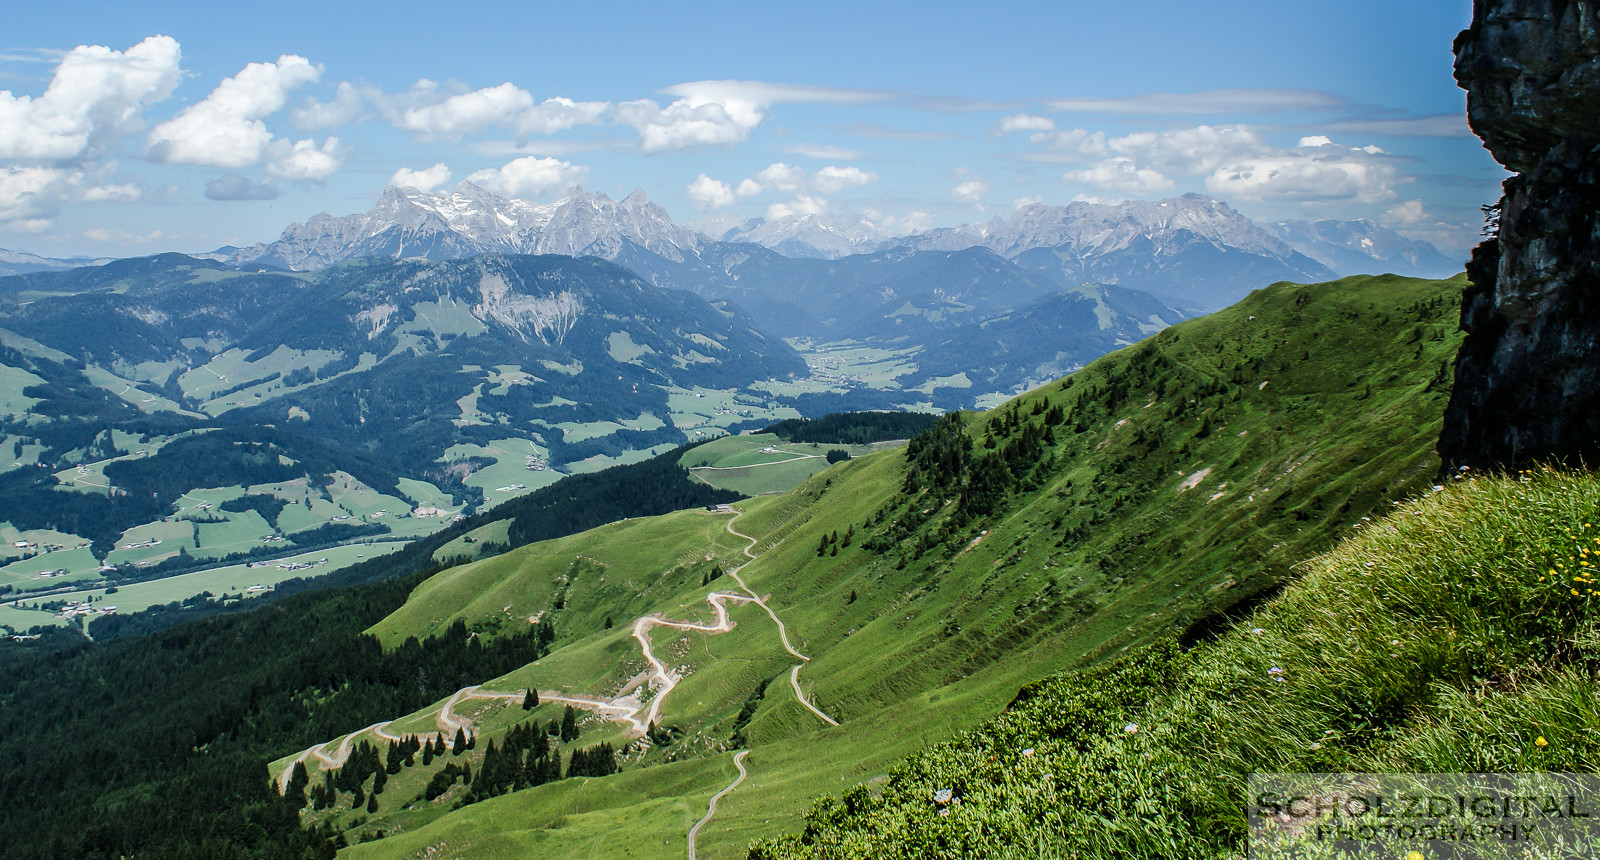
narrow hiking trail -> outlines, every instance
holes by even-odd
[[[733,762],[738,771],[738,775],[734,781],[711,797],[708,804],[708,812],[688,831],[687,844],[687,860],[697,860],[697,836],[702,827],[710,821],[715,814],[717,802],[724,796],[732,791],[746,779],[747,772],[743,762],[748,755],[750,750],[741,750],[734,755]]]
[[[661,611],[635,619],[631,634],[638,643],[649,668],[629,682],[618,696],[610,699],[539,690],[539,702],[562,703],[589,710],[615,722],[629,724],[630,731],[642,736],[658,719],[667,696],[683,679],[655,655],[648,634],[655,626],[713,634],[727,632],[735,626],[728,614],[727,603],[758,604],[776,624],[785,651],[802,661],[790,670],[790,684],[800,704],[831,726],[840,724],[807,699],[799,684],[799,670],[811,659],[791,646],[784,623],[761,596],[757,595],[738,574],[758,557],[753,551],[759,540],[736,530],[733,525],[743,512],[736,512],[726,525],[726,532],[748,542],[743,552],[748,561],[727,571],[745,593],[713,591],[704,598],[716,610],[716,623],[705,624],[667,619]],[[286,791],[296,765],[314,757],[326,769],[342,767],[348,760],[358,736],[369,734],[383,741],[400,742],[404,737],[388,731],[393,721],[383,721],[348,734],[329,752],[330,741],[308,748],[289,761],[277,779],[280,793]],[[465,701],[522,701],[527,691],[494,691],[472,686],[458,690],[441,705],[434,718],[437,732],[447,737],[474,725],[471,717],[457,714],[455,708]],[[647,683],[656,693],[645,705],[637,689]]]

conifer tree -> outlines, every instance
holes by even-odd
[[[463,728],[459,727],[458,728],[450,750],[451,756],[459,756],[468,749],[466,736]]]
[[[576,739],[579,735],[579,731],[576,724],[576,711],[571,705],[565,707],[560,728],[560,736],[563,742],[568,742]]]
[[[525,694],[522,704],[523,711],[530,711],[539,706],[539,698],[536,690],[530,687]]]

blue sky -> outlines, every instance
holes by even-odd
[[[784,9],[747,3],[454,4],[285,2],[254,8],[213,3],[36,5],[15,12],[0,49],[0,247],[48,255],[126,255],[272,240],[289,222],[366,210],[389,181],[443,189],[468,178],[506,195],[547,202],[575,183],[619,197],[639,187],[681,221],[812,212],[864,213],[897,231],[1009,216],[1020,202],[1064,203],[1208,193],[1261,220],[1368,217],[1459,254],[1469,245],[1504,174],[1466,129],[1463,95],[1450,78],[1450,40],[1470,20],[1469,0],[1277,2],[1015,3],[1003,4],[815,2]]]

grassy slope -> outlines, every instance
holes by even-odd
[[[1060,676],[1029,688],[1008,713],[908,761],[876,798],[860,794],[818,804],[810,837],[766,846],[761,857],[1129,857],[1232,856],[1243,846],[1242,793],[1248,773],[1404,773],[1593,772],[1600,761],[1600,696],[1595,667],[1600,644],[1594,573],[1600,562],[1600,477],[1549,472],[1528,476],[1460,481],[1377,520],[1309,563],[1304,578],[1222,638],[1184,654],[1160,646],[1086,674]],[[954,786],[962,803],[941,817],[933,792]]]
[[[797,828],[797,813],[820,791],[875,779],[906,755],[1000,710],[1021,685],[1187,625],[1288,579],[1293,563],[1325,548],[1359,518],[1425,486],[1437,465],[1432,453],[1455,347],[1455,300],[1463,284],[1384,277],[1313,286],[1278,285],[1210,318],[1184,323],[1016,401],[1020,421],[1038,423],[1047,404],[1063,406],[1068,420],[1055,429],[1054,464],[988,518],[956,527],[945,508],[899,497],[906,456],[894,451],[839,464],[788,494],[740,504],[739,529],[760,538],[760,557],[744,574],[787,621],[794,646],[814,657],[800,676],[818,705],[845,724],[831,729],[799,709],[782,676],[772,682],[748,726],[750,780],[723,801],[699,843],[710,857],[738,853],[750,840]],[[436,629],[457,615],[482,623],[539,611],[561,572],[572,570],[573,548],[539,545],[440,575],[378,629],[388,641]],[[620,678],[631,658],[622,630],[599,630],[599,617],[629,618],[659,608],[678,618],[705,593],[692,571],[659,578],[652,597],[625,590],[568,595],[574,624],[560,626],[564,647],[525,672],[555,681],[556,665],[579,683]],[[717,651],[773,638],[770,622],[735,615],[739,629],[704,641],[709,654],[693,675],[718,693],[709,701],[680,686],[664,720],[703,740],[688,753],[710,752],[731,733],[738,702],[785,661],[763,655],[722,673]],[[403,856],[441,842],[456,856],[487,856],[482,810],[470,809],[353,851],[356,856]],[[660,548],[603,529],[576,537],[638,569],[681,570],[686,547],[666,539]],[[499,798],[500,842],[553,815],[563,791],[548,786]],[[922,520],[899,546],[923,546],[923,552],[870,553],[860,543],[910,513]],[[626,805],[593,812],[630,845],[652,845]],[[711,546],[703,514],[671,514],[701,548]],[[835,555],[816,555],[822,536],[855,528],[855,542]],[[588,843],[526,838],[556,856],[587,856]],[[969,431],[982,452],[991,416],[970,416]],[[648,786],[654,766],[607,779]],[[691,811],[719,786],[712,780],[697,788]],[[646,755],[648,765],[673,753]],[[590,660],[614,663],[597,672]]]

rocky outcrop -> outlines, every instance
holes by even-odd
[[[1468,94],[1469,123],[1496,159],[1517,175],[1505,182],[1496,235],[1476,249],[1467,270],[1474,285],[1464,297],[1462,324],[1468,334],[1457,360],[1455,385],[1438,448],[1447,467],[1514,468],[1536,462],[1600,465],[1600,2],[1591,0],[1476,0],[1472,25],[1455,40],[1455,77]]]

